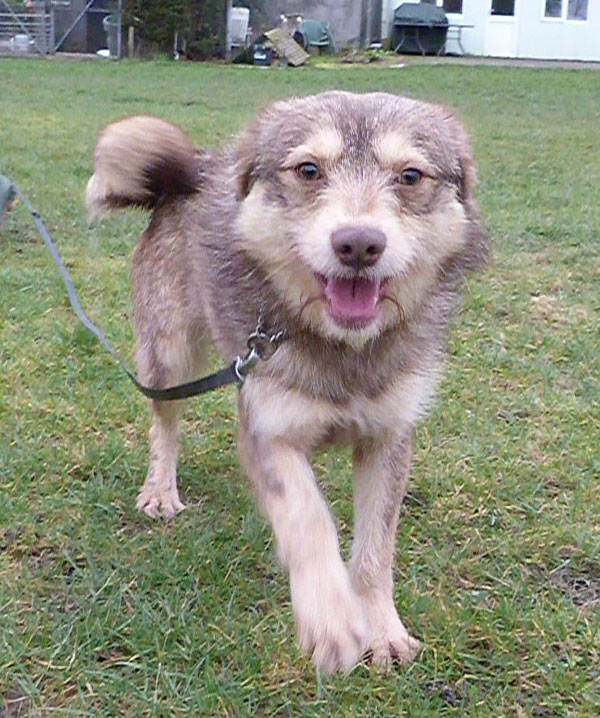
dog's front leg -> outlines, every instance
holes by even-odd
[[[337,534],[332,518],[314,480],[314,476],[306,455],[300,449],[280,438],[268,437],[253,431],[240,410],[238,446],[242,464],[254,487],[260,504],[273,526],[280,559],[289,572],[292,602],[299,642],[303,650],[312,655],[315,665],[326,672],[351,669],[360,658],[367,645],[367,624],[362,603],[352,588],[350,577],[339,553]]]
[[[355,489],[355,532],[350,566],[353,584],[365,603],[368,612],[372,635],[369,647],[372,653],[372,661],[377,664],[385,664],[396,658],[406,662],[412,660],[418,651],[419,643],[409,635],[399,618],[394,603],[392,574],[396,531],[400,507],[407,487],[412,453],[412,436],[409,430],[404,435],[360,440],[354,447]]]

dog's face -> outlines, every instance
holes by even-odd
[[[304,325],[322,335],[358,346],[410,316],[447,262],[470,250],[468,245],[479,232],[472,195],[475,179],[470,147],[463,128],[447,109],[382,93],[363,95],[336,92],[273,104],[242,136],[236,149],[240,206],[236,228],[245,250],[261,263],[291,313]]]

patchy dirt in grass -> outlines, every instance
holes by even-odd
[[[600,573],[594,566],[577,567],[564,564],[551,571],[544,565],[534,563],[521,566],[521,574],[524,582],[534,582],[544,584],[548,583],[558,591],[570,599],[574,605],[584,607],[593,605],[600,601]]]
[[[31,703],[29,699],[21,695],[18,690],[8,690],[0,699],[0,718],[17,718],[17,716],[28,716],[32,715],[31,710]]]
[[[413,488],[408,490],[405,495],[403,501],[403,506],[412,511],[417,510],[426,510],[428,503],[427,498],[419,491]]]
[[[457,684],[447,684],[441,679],[426,681],[424,686],[426,691],[429,696],[439,696],[445,704],[455,707],[464,705],[469,701],[464,686]]]
[[[517,705],[515,709],[516,713],[516,718],[558,718],[558,714],[554,712],[550,707],[537,705],[527,709],[520,705]]]
[[[588,308],[585,304],[579,303],[566,305],[558,296],[539,294],[530,297],[530,315],[532,320],[552,324],[565,326],[571,324],[577,324],[589,320],[589,312]]]
[[[19,536],[18,532],[8,529],[0,534],[0,552],[8,551],[11,546],[18,540]]]
[[[541,320],[546,322],[566,324],[568,319],[564,316],[564,309],[556,297],[545,295],[539,295],[530,297],[530,313],[533,320]]]
[[[552,571],[549,578],[552,585],[564,594],[577,606],[585,606],[600,600],[600,577],[585,573],[578,573],[568,566]]]
[[[530,412],[526,409],[512,409],[501,407],[497,410],[497,417],[506,423],[511,424],[521,419],[524,419],[530,416]]]

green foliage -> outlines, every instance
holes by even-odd
[[[175,31],[178,35],[180,48],[185,42],[187,55],[193,59],[201,59],[224,56],[225,47],[226,19],[226,3],[222,0],[124,0],[124,24],[133,24],[137,27],[138,33],[144,43],[152,45],[157,49],[168,53],[172,52]]]
[[[188,55],[194,59],[204,59],[210,57],[223,56],[225,49],[226,21],[226,3],[221,0],[195,0],[190,3],[191,17],[191,28],[188,34]]]

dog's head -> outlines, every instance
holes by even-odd
[[[240,207],[236,229],[245,250],[260,262],[290,312],[319,334],[358,346],[411,316],[440,276],[450,266],[470,267],[479,263],[485,253],[484,235],[473,198],[475,171],[470,146],[464,128],[447,108],[381,93],[361,95],[335,92],[273,104],[240,137],[236,150],[236,167]]]

